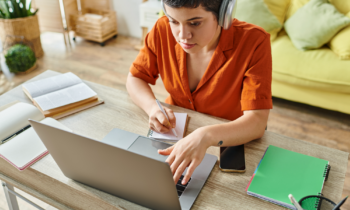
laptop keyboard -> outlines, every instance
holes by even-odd
[[[186,184],[187,185],[183,185],[181,184],[182,180],[184,177],[182,174],[176,185],[177,190],[178,194],[178,198],[179,197],[181,196],[183,192],[186,188],[191,180],[191,177],[189,180]]]

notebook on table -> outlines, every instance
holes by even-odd
[[[51,77],[28,83],[21,85],[24,92],[37,108],[47,117],[51,117],[56,118],[57,115],[62,115],[66,116],[74,113],[97,105],[103,103],[103,100],[99,99],[96,93],[77,76],[70,72],[63,74]]]
[[[71,131],[67,127],[54,119],[50,118],[45,118],[43,114],[33,105],[21,102],[17,102],[5,107],[4,109],[0,106],[0,156],[19,170],[24,170],[43,157],[48,154],[48,151],[34,130],[30,125],[28,119],[34,119],[40,121],[45,124],[50,125],[64,130]]]
[[[183,138],[187,127],[188,118],[188,114],[186,113],[179,113],[175,112],[174,114],[176,119],[176,125],[175,130],[178,136],[177,137],[173,134],[171,130],[169,130],[169,132],[163,134],[152,130],[149,130],[147,137],[160,140],[170,140],[175,141],[179,140]]]
[[[291,193],[298,202],[303,197],[310,195],[320,195],[322,191],[324,183],[328,174],[330,168],[329,161],[298,153],[270,145],[265,152],[246,189],[247,194],[273,203],[290,209],[296,209],[287,196]]]

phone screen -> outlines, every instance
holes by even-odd
[[[231,171],[244,172],[246,167],[245,166],[245,160],[244,149],[244,145],[238,145],[240,146],[226,147],[221,147],[220,150],[220,168],[224,170]]]

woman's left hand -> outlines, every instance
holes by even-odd
[[[204,127],[196,130],[186,137],[180,140],[174,145],[166,149],[162,150],[158,150],[158,153],[165,156],[169,155],[166,161],[170,166],[170,168],[173,174],[173,178],[175,183],[177,183],[179,179],[187,167],[189,167],[186,174],[183,179],[182,184],[186,184],[192,175],[195,169],[202,161],[205,155],[207,149],[210,145],[205,138],[205,131]]]

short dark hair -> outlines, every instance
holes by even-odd
[[[205,10],[213,13],[218,21],[219,19],[219,12],[221,4],[223,0],[163,0],[164,4],[165,4],[170,7],[175,8],[179,8],[183,7],[188,8],[196,8],[201,5]]]

